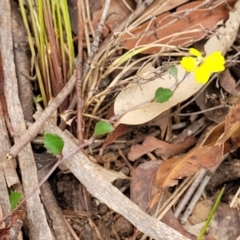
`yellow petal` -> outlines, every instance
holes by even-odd
[[[190,48],[189,51],[190,54],[197,57],[202,58],[202,55],[198,50],[194,48]]]
[[[196,69],[197,65],[197,59],[192,57],[183,57],[181,61],[180,62],[181,66],[188,72],[190,72]]]
[[[225,60],[221,52],[219,50],[218,52],[214,52],[208,56],[204,59],[204,66],[205,64],[208,68],[210,72],[220,72],[224,70],[225,70]]]
[[[194,72],[194,76],[195,76],[196,83],[203,83],[203,84],[207,83],[208,79],[209,80],[211,73],[208,68],[204,67],[204,65],[199,66]]]

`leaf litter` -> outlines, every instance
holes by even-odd
[[[238,152],[240,132],[238,89],[237,79],[230,66],[221,74],[213,77],[209,85],[196,84],[192,73],[185,76],[185,72],[178,63],[181,57],[187,55],[187,49],[183,48],[197,43],[200,50],[207,55],[215,51],[220,51],[227,56],[234,54],[239,40],[237,36],[239,25],[240,4],[232,5],[237,1],[200,1],[190,2],[180,7],[173,0],[166,3],[159,11],[166,12],[155,18],[149,18],[150,7],[134,22],[129,21],[121,33],[115,32],[112,39],[108,38],[118,26],[119,22],[127,18],[136,7],[136,3],[132,1],[121,2],[111,1],[109,14],[101,36],[103,41],[108,40],[107,45],[103,43],[93,60],[91,67],[83,82],[83,95],[86,100],[83,107],[84,124],[85,128],[84,138],[89,139],[94,131],[94,127],[99,119],[107,119],[110,123],[95,135],[104,134],[112,131],[106,138],[101,136],[98,140],[85,151],[91,160],[102,164],[104,168],[99,166],[99,173],[103,176],[121,191],[130,194],[130,199],[146,211],[155,194],[162,193],[159,205],[163,205],[174,193],[179,187],[181,182],[198,172],[201,168],[210,169],[221,163],[223,155],[230,152]],[[107,240],[114,231],[118,234],[117,239],[132,236],[132,225],[125,219],[119,217],[119,223],[114,225],[118,229],[110,231],[102,226],[114,220],[110,209],[97,205],[90,199],[88,204],[97,208],[102,220],[95,221],[97,227]],[[79,184],[73,181],[72,193],[63,194],[67,188],[66,182],[71,182],[73,177],[60,172],[59,177],[68,179],[63,185],[59,184],[59,192],[68,199],[67,203],[62,202],[62,208],[72,207],[72,212],[67,215],[74,226],[74,216],[84,207],[77,204],[77,197],[85,192]],[[212,223],[209,232],[209,237],[232,239],[226,229],[232,224],[224,221],[224,214],[229,213],[229,218],[236,219],[238,213],[235,208],[232,213],[229,208],[225,208],[220,205],[220,212],[224,213],[220,218],[222,222]],[[90,48],[91,35],[97,27],[97,23],[101,17],[104,1],[100,1],[98,6],[92,3],[92,21],[86,21],[88,25],[85,29],[86,53]],[[162,221],[190,239],[194,239],[193,235],[187,232],[177,219],[173,215],[174,208],[170,209]],[[158,88],[175,90],[167,102],[159,103],[153,101],[155,92]],[[186,137],[180,141],[175,141],[191,124],[199,120],[204,113],[206,125],[196,131],[188,130]],[[206,111],[210,108],[224,104],[225,111],[220,117],[214,111],[208,111],[213,115],[208,115]],[[213,105],[208,105],[207,101],[213,94],[217,95],[218,101]],[[76,137],[75,119],[68,124],[70,130]],[[108,110],[112,105],[114,109],[113,117],[106,117]],[[223,235],[218,235],[213,231],[222,225]],[[211,190],[214,199],[217,189],[216,184]],[[213,128],[208,134],[204,127],[209,125]],[[122,225],[128,226],[129,231],[124,232]],[[143,18],[147,16],[149,20],[144,23]],[[72,26],[77,25],[72,17]],[[171,10],[171,4],[177,9]],[[131,172],[131,179],[129,183],[129,172]],[[98,237],[92,234],[92,240]],[[239,66],[236,58],[235,65]],[[210,192],[206,194],[210,199]],[[102,159],[97,157],[102,154]],[[84,195],[86,199],[90,196]],[[87,233],[82,234],[86,237]]]

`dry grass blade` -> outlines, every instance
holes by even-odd
[[[25,122],[23,117],[23,113],[21,107],[20,101],[17,94],[18,90],[17,78],[16,77],[13,50],[12,28],[11,21],[11,11],[10,2],[6,0],[0,2],[0,7],[1,11],[0,18],[1,36],[0,41],[0,45],[2,56],[3,63],[4,81],[4,88],[6,100],[7,102],[8,112],[14,133],[14,140],[17,142],[22,134],[26,129]],[[27,217],[29,225],[30,236],[31,236],[37,239],[46,238],[50,240],[52,239],[51,232],[47,223],[46,216],[38,194],[34,194],[31,198],[26,201],[26,207]],[[28,144],[21,152],[18,156],[23,188],[24,188],[24,193],[27,194],[36,186],[38,182],[37,175],[37,171],[32,151],[30,144]]]
[[[28,36],[32,57],[32,66],[35,70],[40,90],[44,105],[46,107],[49,100],[57,95],[66,83],[73,73],[74,49],[68,10],[67,2],[66,0],[60,1],[49,1],[43,0],[27,1],[24,7],[24,0],[20,0],[19,2],[26,29],[28,30]],[[27,20],[27,9],[30,13],[30,21]],[[67,100],[63,106],[62,104],[62,109],[67,109]]]
[[[156,47],[164,49],[168,48],[170,53],[174,49],[180,52],[176,54],[184,55],[176,47],[176,46],[164,44],[159,44],[159,39],[149,44],[134,47],[124,54],[119,56],[119,51],[123,51],[121,47],[117,47],[121,40],[121,36],[129,33],[129,29],[134,29],[140,26],[145,19],[146,21],[146,16],[153,16],[148,13],[153,13],[156,11],[156,7],[152,7],[147,10],[147,14],[142,17],[142,20],[137,20],[133,23],[128,25],[122,32],[113,36],[108,42],[108,44],[103,44],[103,45],[93,59],[91,65],[92,66],[83,80],[83,87],[82,91],[86,101],[84,105],[83,112],[86,116],[97,116],[104,118],[106,111],[102,110],[105,105],[105,102],[112,102],[115,96],[114,93],[119,91],[126,86],[126,83],[134,78],[131,73],[136,72],[136,70],[140,68],[148,62],[154,62],[155,58],[161,56],[165,55],[164,51],[157,52],[159,54],[144,56],[140,54],[151,47]],[[192,8],[191,11],[196,10],[203,6],[207,6],[211,3],[207,0],[200,3]],[[157,1],[157,5],[164,9],[165,4],[170,1]],[[216,7],[224,2],[223,1],[214,1],[211,6]],[[91,135],[91,131],[87,130],[85,136],[88,139]],[[187,30],[186,34],[192,35],[196,30]],[[90,118],[88,129],[90,129],[94,118]],[[111,74],[116,72],[116,69],[118,73],[113,80]],[[107,87],[101,88],[101,84],[105,86],[105,82],[107,82]],[[153,18],[148,22],[154,22]],[[173,21],[178,21],[175,17]]]

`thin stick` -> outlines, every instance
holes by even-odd
[[[79,145],[83,143],[83,137],[82,118],[82,112],[83,104],[84,104],[81,91],[82,87],[82,63],[83,43],[83,29],[84,23],[83,25],[82,10],[82,5],[81,1],[77,1],[78,17],[78,54],[76,68],[76,84],[77,104],[77,123],[78,137]]]
[[[64,216],[64,220],[67,227],[72,236],[75,240],[79,240],[79,238],[69,223]]]
[[[104,23],[107,17],[107,13],[111,2],[111,0],[106,0],[104,6],[101,18],[100,20],[95,34],[96,34],[93,42],[91,47],[91,51],[87,61],[84,67],[84,69],[83,76],[85,77],[91,65],[91,63],[98,50],[100,39],[102,32],[102,28],[103,30]]]
[[[61,104],[64,100],[72,91],[74,87],[76,79],[74,75],[73,75],[63,89],[59,93],[56,97],[48,106],[43,112],[37,121],[24,132],[18,140],[12,147],[7,155],[7,158],[11,158],[17,156],[18,153],[35,137],[36,137],[45,122],[52,114]]]
[[[218,106],[217,106],[206,109],[200,111],[189,113],[174,113],[171,115],[184,116],[189,116],[196,115],[204,113],[215,110],[220,109],[226,107],[231,107],[225,104],[223,104]]]
[[[90,68],[92,62],[98,50],[100,39],[100,38],[104,24],[105,21],[107,17],[107,13],[111,2],[111,0],[106,0],[104,6],[101,18],[98,25],[93,42],[91,47],[91,51],[88,57],[87,61],[84,66],[82,79],[84,80]],[[75,93],[69,107],[69,109],[73,109],[75,108],[77,101],[77,97]]]
[[[205,175],[207,171],[208,170],[202,169],[201,169],[198,174],[198,175],[184,196],[181,200],[176,209],[174,215],[176,218],[180,218],[179,217],[184,208],[187,204],[190,199],[199,185],[199,183],[203,178]]]
[[[188,207],[185,210],[183,214],[180,218],[181,223],[184,224],[186,223],[188,218],[192,212],[196,204],[200,198],[202,194],[205,189],[205,188],[220,165],[229,155],[229,153],[227,153],[223,156],[222,157],[221,162],[216,166],[212,168],[213,169],[207,171],[205,176],[203,176],[203,178],[190,202],[189,203]]]
[[[17,143],[11,148],[7,157],[10,158],[16,156],[23,148],[25,146],[35,137],[37,136],[37,135],[44,123],[61,104],[64,100],[70,93],[73,89],[75,84],[76,79],[75,76],[72,76],[68,83],[65,86],[62,90],[44,111],[39,119],[22,135]],[[110,4],[111,0],[106,0],[101,18],[96,31],[96,35],[93,42],[91,50],[91,54],[90,54],[86,63],[83,71],[83,75],[82,80],[85,77],[90,67],[91,62],[95,55],[98,49],[101,34],[104,23],[107,16],[107,14]],[[75,102],[74,106],[75,106],[77,98],[75,94],[75,96],[73,100],[73,102]]]
[[[23,198],[15,209],[14,209],[15,211],[21,208],[24,203],[31,197],[32,197],[35,192],[39,190],[39,189],[48,179],[51,175],[63,161],[72,157],[79,151],[83,148],[92,144],[94,140],[94,138],[91,138],[86,142],[82,144],[76,149],[69,153],[64,156],[61,155],[57,156],[57,160],[56,162],[48,172],[42,179],[37,186],[36,186]],[[1,223],[7,219],[12,213],[9,214],[4,217],[4,218],[0,220],[0,224]]]
[[[145,233],[152,238],[157,239],[174,240],[172,239],[184,240],[188,239],[166,225],[144,213],[141,209],[125,196],[106,179],[103,174],[100,173],[98,166],[90,161],[83,152],[79,151],[79,147],[75,144],[70,136],[49,122],[45,124],[44,130],[45,132],[57,134],[62,138],[64,142],[63,155],[70,153],[78,149],[78,153],[71,157],[68,156],[69,160],[64,161],[65,166],[69,169],[82,184],[86,187],[89,192],[101,202],[105,203],[108,207],[120,214],[133,224],[136,227],[141,231]]]

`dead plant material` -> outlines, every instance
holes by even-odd
[[[77,126],[79,146],[83,143],[83,134],[84,128],[82,119],[82,115],[83,103],[84,102],[81,90],[82,88],[82,84],[83,78],[82,80],[83,68],[83,28],[84,22],[83,24],[82,9],[81,3],[79,0],[77,4],[78,20],[78,52],[76,68],[76,84],[77,104]]]
[[[30,74],[30,60],[28,55],[27,57],[27,52],[30,50],[28,44],[27,35],[22,18],[17,5],[14,1],[11,1],[11,7],[13,35],[14,47],[14,54],[16,69],[17,78],[19,87],[19,96],[22,107],[25,120],[32,122],[33,120],[32,116],[33,112],[33,99],[32,84],[29,78]]]
[[[14,62],[11,17],[11,8],[9,0],[5,0],[0,2],[0,28],[1,30],[0,47],[2,55],[2,59],[4,78],[4,88],[9,116],[14,133],[14,141],[17,142],[26,130],[24,118],[19,98],[17,94],[18,92],[18,85],[15,70],[16,68]],[[26,202],[26,209],[29,226],[30,237],[37,239],[46,238],[50,240],[53,238],[47,222],[45,213],[39,197],[38,193],[34,193]],[[26,195],[38,184],[37,171],[31,147],[28,141],[18,157],[22,180],[23,190]]]
[[[196,149],[192,151],[185,156],[176,157],[168,160],[161,164],[157,172],[156,177],[157,186],[162,189],[167,187],[176,185],[179,179],[183,177],[188,176],[196,172],[202,168],[207,168],[207,169],[211,168],[215,166],[220,162],[222,154],[222,148],[219,144],[214,146],[203,146]]]
[[[59,207],[51,189],[49,182],[47,181],[42,185],[41,190],[41,199],[46,211],[47,211],[49,220],[53,223],[51,225],[53,233],[56,237],[57,240],[73,240],[72,236],[71,235],[66,226],[64,216],[60,208]],[[45,167],[38,171],[38,175],[39,181],[40,183],[41,181],[49,171],[50,170],[50,166],[46,167]],[[41,157],[43,158],[48,157],[43,154]]]
[[[219,82],[221,87],[227,92],[231,94],[233,95],[231,96],[237,96],[236,83],[236,82],[232,76],[229,70],[230,69],[226,69],[221,75],[220,81]]]
[[[79,152],[70,159],[65,161],[64,163],[78,179],[87,189],[90,193],[104,203],[109,207],[115,211],[119,213],[129,221],[141,231],[145,233],[149,236],[153,238],[157,239],[163,234],[166,240],[172,240],[176,238],[179,240],[184,240],[188,239],[180,234],[176,231],[166,225],[163,224],[142,211],[142,210],[126,197],[109,182],[108,182],[96,168],[95,164],[94,164],[81,152]],[[63,132],[57,127],[48,122],[45,126],[45,132],[57,134],[64,140],[65,146],[64,144],[63,155],[67,154],[78,149],[77,146],[66,133]]]
[[[206,88],[202,90],[202,91],[196,99],[196,102],[199,107],[205,116],[210,120],[216,123],[221,123],[225,118],[229,110],[229,106],[224,106],[224,101],[225,95],[224,97],[223,92],[221,95],[221,89],[216,87],[216,85],[215,81],[212,81]],[[205,111],[215,107],[217,108],[210,111]],[[222,108],[217,109],[218,106],[222,106]]]
[[[239,222],[240,224],[239,217],[239,213],[237,208],[232,208],[228,206],[228,204],[221,203],[218,207],[218,208],[212,219],[208,228],[208,233],[206,237],[209,237],[206,239],[219,239],[234,240],[238,238],[240,234],[239,227]]]
[[[153,136],[148,136],[141,145],[134,145],[132,146],[128,155],[129,160],[134,161],[136,160],[143,155],[149,152],[151,152],[155,150],[155,152],[157,156],[161,156],[164,158],[169,158],[177,155],[183,153],[191,147],[196,143],[196,139],[193,137],[187,137],[184,141],[177,143],[173,143],[173,144],[165,142],[166,141],[159,140]]]
[[[48,106],[44,111],[41,116],[38,120],[34,122],[34,124],[29,127],[20,137],[18,142],[10,149],[8,157],[9,155],[10,159],[13,155],[15,157],[22,149],[25,146],[35,137],[36,137],[45,122],[61,104],[64,100],[72,91],[75,85],[75,80],[76,80],[75,76],[72,76],[71,78],[58,95],[51,102]]]
[[[129,17],[131,13],[131,9],[134,9],[136,4],[133,0],[127,0],[125,1],[111,1],[111,4],[110,4],[108,13],[107,18],[105,22],[104,27],[102,31],[102,36],[106,37],[110,34],[108,33],[114,32],[114,30],[119,24],[120,23]],[[92,23],[93,28],[96,29],[100,18],[101,18],[103,9],[100,6],[100,10],[95,11],[91,14],[93,14]],[[105,1],[99,1],[103,3],[100,5],[104,5]],[[130,9],[128,7],[129,5]]]
[[[214,5],[214,3],[210,6],[207,4],[201,6],[202,1],[195,1],[186,4],[178,8],[176,12],[172,13],[165,13],[159,16],[155,19],[142,25],[128,33],[123,34],[120,38],[121,46],[129,50],[135,48],[136,46],[148,44],[153,43],[163,44],[186,47],[197,41],[198,41],[205,37],[216,27],[217,23],[221,20],[225,20],[228,18],[228,14],[229,10],[224,2],[220,5]],[[141,53],[150,54],[160,51],[162,47],[153,47],[146,50]]]
[[[240,178],[240,170],[239,172],[240,167],[240,163],[239,159],[232,159],[232,160],[224,162],[221,164],[215,173],[213,177],[210,181],[207,187],[207,190],[213,191],[216,187],[230,181],[236,180]]]
[[[221,123],[215,127],[202,143],[194,149],[189,153],[184,156],[172,158],[161,164],[157,172],[156,176],[157,186],[160,188],[164,188],[178,184],[178,179],[179,179],[185,176],[188,176],[196,172],[202,168],[208,169],[214,167],[221,162],[222,156],[223,154],[228,152],[231,150],[237,149],[240,145],[239,141],[240,135],[240,118],[238,113],[240,110],[240,103],[230,109],[229,113],[226,117],[224,123]]]
[[[149,161],[139,165],[139,166],[131,172],[132,179],[130,187],[131,189],[131,195],[130,197],[132,201],[138,205],[141,209],[145,210],[149,207],[154,196],[158,193],[158,189],[154,180],[155,175],[158,168],[162,161]],[[171,208],[164,216],[161,220],[164,223],[173,228],[182,234],[190,239],[195,239],[193,235],[186,231],[180,223],[174,216]],[[163,194],[161,198],[161,207],[165,203],[167,194]],[[152,212],[156,209],[155,205],[151,212]]]

